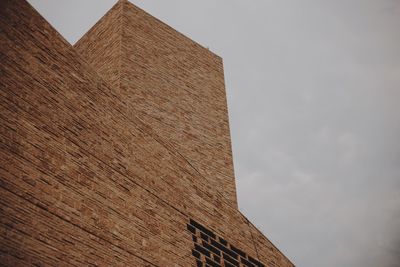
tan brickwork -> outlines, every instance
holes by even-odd
[[[129,112],[138,117],[158,133],[162,141],[168,143],[186,159],[203,178],[205,184],[211,185],[214,190],[209,192],[213,194],[219,193],[227,199],[230,204],[237,206],[227,109],[222,62],[222,59],[126,1],[121,1],[86,34],[75,46],[88,62],[108,78],[110,72],[102,67],[108,62],[116,66],[115,61],[119,62],[119,71],[113,71],[118,77],[112,76],[113,81],[120,78],[120,90]],[[109,52],[103,53],[103,51],[114,50],[115,39],[120,41],[119,61]],[[112,36],[113,41],[108,45],[106,36]]]
[[[0,161],[0,266],[196,266],[195,258],[192,254],[192,235],[186,228],[190,217],[229,241],[229,246],[237,247],[266,264],[272,259],[280,266],[293,266],[273,245],[251,226],[237,209],[221,59],[125,1],[119,2],[73,49],[25,0],[6,0],[1,2],[0,19],[1,38],[0,43]],[[170,44],[165,49],[164,44],[143,46],[141,52],[134,49],[147,39],[152,43],[151,35]],[[176,129],[171,129],[163,122],[157,122],[157,117],[173,125]],[[137,26],[138,21],[144,21],[148,28]],[[180,135],[179,126],[184,128],[184,134]],[[199,92],[202,82],[205,92]]]

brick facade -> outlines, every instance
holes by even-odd
[[[5,0],[0,3],[0,59],[1,110],[0,141],[1,176],[0,187],[0,266],[244,266],[295,266],[275,247],[238,211],[237,206],[223,73],[222,59],[126,1],[119,1],[73,48],[24,0]]]

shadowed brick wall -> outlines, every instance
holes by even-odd
[[[1,38],[0,43],[0,161],[0,266],[197,266],[198,262],[208,262],[203,254],[196,258],[192,253],[194,248],[193,233],[188,230],[188,225],[202,226],[195,231],[195,236],[200,235],[201,229],[211,231],[217,240],[226,240],[227,249],[237,248],[245,254],[244,260],[252,259],[266,266],[294,266],[237,210],[223,81],[222,66],[220,59],[127,2],[121,1],[73,48],[24,0],[1,0],[0,19]],[[156,46],[155,37],[170,44]],[[139,26],[133,22],[145,20],[147,27]],[[226,261],[221,251],[220,265]],[[105,58],[97,61],[92,59],[101,55]]]

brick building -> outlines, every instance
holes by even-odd
[[[240,213],[237,206],[222,61],[219,57],[128,2],[120,1],[73,47],[24,0],[2,0],[0,4],[0,79],[1,91],[0,106],[1,174],[0,187],[0,266],[7,266],[233,266],[273,266],[286,267],[294,265]]]

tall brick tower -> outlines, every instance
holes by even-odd
[[[0,266],[213,266],[240,267],[271,266],[288,267],[294,265],[239,212],[237,205],[222,62],[217,56],[128,2],[120,0],[73,48],[24,0],[2,0],[0,4],[0,83],[1,87],[0,110],[0,157],[1,161],[0,176]]]

